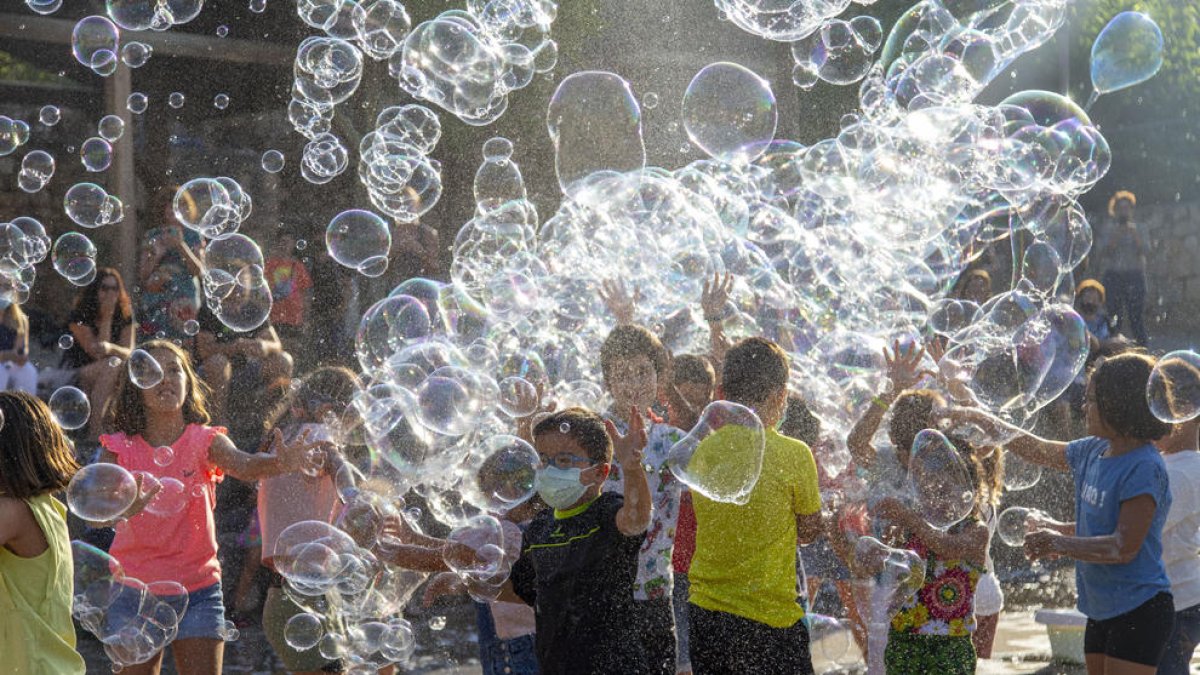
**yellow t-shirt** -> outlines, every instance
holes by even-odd
[[[75,649],[75,634],[71,616],[71,605],[73,597],[73,577],[72,554],[67,531],[65,507],[51,495],[46,494],[26,500],[49,545],[46,551],[31,558],[21,558],[0,545],[0,673],[28,675],[57,675],[84,674],[84,661]]]
[[[805,444],[768,429],[766,433],[762,472],[745,505],[715,502],[695,492],[692,496],[697,523],[696,548],[689,572],[691,602],[704,609],[729,613],[778,628],[789,627],[804,616],[798,602],[796,565],[797,543],[796,516],[817,513],[821,507],[816,466],[811,451]],[[741,451],[722,447],[741,436],[735,426],[718,431],[701,443],[695,453]]]

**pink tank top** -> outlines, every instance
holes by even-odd
[[[179,582],[190,592],[211,586],[221,580],[218,558],[214,514],[216,486],[224,477],[223,471],[209,463],[209,449],[215,435],[226,432],[225,428],[190,424],[172,445],[173,459],[163,467],[155,462],[155,449],[139,435],[129,437],[122,433],[101,436],[100,441],[104,448],[116,455],[118,464],[131,472],[143,471],[159,479],[173,478],[183,483],[182,507],[177,510],[159,508],[158,513],[144,511],[119,525],[109,553],[123,565],[126,575],[148,584],[159,581]]]

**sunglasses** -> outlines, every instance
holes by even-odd
[[[101,284],[99,289],[105,291],[119,291],[119,286],[115,284]]]

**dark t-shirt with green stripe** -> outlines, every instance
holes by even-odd
[[[544,513],[531,522],[522,539],[522,554],[511,570],[512,589],[536,612],[536,650],[542,675],[562,673],[643,673],[648,671],[640,645],[631,589],[635,577],[638,554],[645,534],[629,538],[618,530],[615,518],[623,503],[622,495],[606,492],[589,504],[566,512]]]

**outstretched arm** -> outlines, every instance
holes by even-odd
[[[860,467],[869,467],[873,462],[877,453],[871,441],[879,428],[885,413],[901,392],[913,386],[924,376],[933,376],[932,372],[918,369],[926,349],[903,350],[900,342],[896,339],[890,352],[885,346],[883,353],[891,388],[872,399],[870,406],[851,431],[847,439],[847,444],[852,457]]]
[[[1047,557],[1066,557],[1083,562],[1103,564],[1128,564],[1136,558],[1146,538],[1157,507],[1155,499],[1151,495],[1143,494],[1121,502],[1116,530],[1110,535],[1087,537],[1071,536],[1045,530],[1029,533],[1025,539],[1025,554],[1032,559]]]
[[[953,422],[974,424],[982,428],[990,435],[1001,437],[1012,436],[1004,445],[1005,450],[1012,452],[1022,459],[1042,467],[1065,471],[1070,469],[1066,456],[1067,443],[1042,438],[997,418],[980,409],[963,407],[955,407],[948,412],[947,418]]]
[[[624,503],[616,516],[616,524],[621,533],[627,536],[636,536],[646,531],[649,527],[652,513],[651,500],[645,470],[642,466],[642,457],[647,441],[647,437],[642,416],[636,409],[631,409],[629,433],[621,436],[610,420],[605,420],[606,427],[613,442],[615,459],[619,462],[624,476]]]

